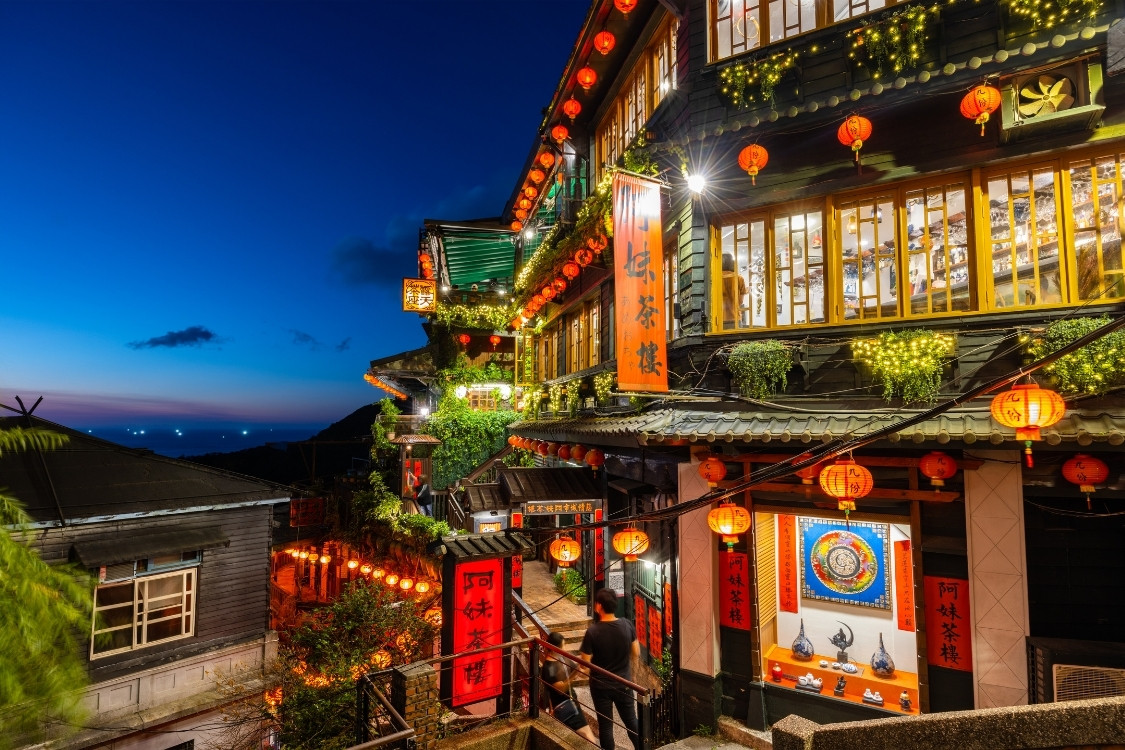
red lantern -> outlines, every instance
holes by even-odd
[[[434,275],[434,271],[433,271],[432,267],[424,267],[422,270],[422,274],[424,278],[429,279],[433,279]]]
[[[963,116],[972,120],[981,127],[981,137],[985,132],[985,126],[990,118],[990,114],[998,108],[1001,102],[1001,95],[999,90],[991,86],[981,84],[973,89],[963,97],[960,106],[960,111]]]
[[[566,291],[568,285],[567,284],[566,280],[560,277],[556,277],[552,282],[552,286],[556,292],[560,294]]]
[[[492,346],[493,350],[495,350],[501,341],[501,336],[497,335],[498,334],[494,334],[489,337],[489,340]]]
[[[727,544],[730,550],[738,541],[738,536],[749,530],[751,521],[749,512],[743,507],[728,500],[723,502],[719,506],[708,513],[708,524],[712,531],[720,535],[723,542]]]
[[[576,252],[574,257],[575,261],[579,266],[584,267],[588,266],[593,260],[593,253],[590,249],[584,248],[579,248]]]
[[[1102,483],[1108,479],[1109,473],[1108,466],[1100,459],[1084,454],[1078,453],[1066,461],[1062,468],[1063,477],[1071,483],[1079,485],[1082,492],[1086,494],[1087,504],[1088,509],[1092,507],[1089,495],[1095,491],[1094,485]]]
[[[707,481],[709,487],[714,488],[724,479],[727,473],[727,469],[725,463],[719,458],[714,456],[710,456],[699,464],[697,469],[700,476]]]
[[[564,444],[559,447],[557,454],[557,457],[561,460],[568,461],[571,457],[571,449],[568,444]]]
[[[542,456],[546,456],[548,453],[548,443],[545,441],[538,441],[535,446],[535,451]]]
[[[603,55],[607,55],[615,46],[616,40],[614,35],[606,29],[598,33],[594,36],[593,45],[595,49]]]
[[[564,263],[561,270],[563,275],[568,279],[572,280],[576,278],[580,275],[580,269],[578,265],[575,261],[571,260]]]
[[[524,319],[529,320],[534,317],[536,311],[529,304],[522,309],[522,315]]]
[[[836,499],[838,504],[838,509],[844,511],[846,515],[855,509],[855,500],[865,496],[874,488],[873,478],[869,470],[850,459],[841,459],[823,469],[819,476],[820,488],[828,495]]]
[[[637,0],[614,0],[614,4],[617,9],[627,16],[629,12],[635,9],[637,4]]]
[[[558,563],[560,567],[567,567],[579,557],[581,550],[578,542],[566,535],[553,540],[548,548],[551,555]]]
[[[593,448],[585,453],[584,461],[596,472],[605,462],[605,458],[604,453],[599,449]]]
[[[533,182],[537,184],[542,183],[545,178],[545,174],[542,170],[538,169],[532,169],[529,173],[529,179]]]
[[[584,90],[588,90],[596,84],[597,80],[597,75],[593,68],[587,65],[577,71],[576,78],[577,82]]]
[[[546,302],[545,298],[540,294],[535,294],[532,298],[532,302],[536,309],[536,310],[541,309]]]
[[[608,240],[604,234],[600,234],[598,235],[587,239],[587,247],[599,255],[608,245]]]
[[[550,285],[546,285],[548,286],[543,287],[541,291],[542,296],[548,301],[553,301],[556,295],[556,290]]]
[[[471,340],[470,334],[462,333],[458,335],[458,340],[463,347],[467,347]]]
[[[518,208],[526,210],[531,208],[533,204],[531,200],[525,197],[524,197],[519,200],[517,204]]]
[[[649,549],[650,542],[646,533],[630,525],[622,531],[615,534],[612,538],[613,549],[623,556],[625,562],[636,562],[639,556]]]
[[[865,142],[872,135],[872,125],[869,119],[856,115],[850,115],[840,126],[837,133],[838,139],[842,144],[851,148],[855,154],[855,162],[859,162],[860,155],[859,153]]]
[[[738,159],[738,164],[752,179],[752,184],[756,184],[756,176],[766,165],[768,161],[768,152],[765,148],[755,144],[751,144],[743,149],[739,154]]]
[[[586,448],[580,444],[576,444],[571,449],[571,459],[574,461],[580,462],[584,460],[587,452]]]
[[[919,462],[919,469],[923,475],[930,479],[935,489],[944,485],[946,479],[950,479],[956,474],[958,467],[956,460],[947,454],[940,451],[932,451],[921,458]]]
[[[523,209],[518,209],[514,212],[517,219],[518,220],[522,221],[526,219],[528,215],[528,211]]]
[[[547,455],[552,456],[557,456],[560,445],[554,442],[549,442],[547,445]]]
[[[569,129],[563,124],[558,124],[553,127],[551,131],[551,136],[555,141],[561,145],[569,136]]]
[[[1026,463],[1029,468],[1033,466],[1031,442],[1041,439],[1041,428],[1050,426],[1058,422],[1065,415],[1066,403],[1060,395],[1048,389],[1043,389],[1033,383],[1014,385],[1012,389],[999,394],[993,398],[990,407],[991,416],[998,422],[1006,427],[1015,428],[1017,440],[1025,440]]]
[[[573,121],[582,110],[581,104],[573,96],[562,104],[562,111]]]
[[[815,477],[818,477],[823,466],[822,462],[796,471],[796,475],[802,480],[802,484],[809,485],[814,484]],[[792,459],[794,463],[800,463],[813,457],[811,453],[804,453]]]
[[[520,330],[522,328],[524,321],[521,317],[517,316],[510,324],[511,328],[516,331]]]
[[[550,169],[554,164],[556,160],[555,155],[549,151],[542,151],[538,157],[538,161],[541,166],[546,169]]]
[[[523,189],[523,193],[526,197],[530,199],[534,199],[538,195],[539,191],[536,187],[532,185],[528,185]]]
[[[515,232],[519,232],[523,227],[522,222],[518,220],[511,221],[510,227],[511,231]]]

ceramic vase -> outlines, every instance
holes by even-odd
[[[877,676],[883,678],[889,678],[893,676],[895,671],[895,666],[892,657],[886,650],[884,646],[882,633],[879,634],[879,646],[877,650],[871,657],[870,664],[873,673]]]
[[[792,658],[806,662],[814,657],[814,648],[812,642],[805,634],[802,617],[800,624],[800,630],[798,635],[791,647]]]

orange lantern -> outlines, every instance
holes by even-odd
[[[458,341],[462,346],[466,346],[470,343],[471,339],[470,334],[463,333],[458,335]]]
[[[707,518],[709,526],[713,532],[719,534],[730,550],[738,541],[738,536],[744,533],[750,528],[751,520],[749,512],[743,507],[727,500],[709,512]]]
[[[581,104],[573,96],[562,104],[562,111],[573,121],[582,110]]]
[[[1062,471],[1064,478],[1071,483],[1079,485],[1082,492],[1086,494],[1088,510],[1091,508],[1090,494],[1095,491],[1094,485],[1102,483],[1108,479],[1109,473],[1108,466],[1100,459],[1084,454],[1079,453],[1070,458],[1063,464]]]
[[[556,293],[555,289],[550,285],[546,285],[548,286],[543,287],[540,292],[547,301],[551,301],[556,297]]]
[[[818,463],[811,466],[795,471],[796,475],[802,480],[802,484],[809,485],[814,484],[814,480],[818,477],[823,465],[822,463]],[[801,463],[813,457],[811,453],[804,453],[792,459],[794,463]]]
[[[569,129],[565,125],[560,123],[560,124],[554,126],[551,131],[551,136],[555,141],[561,145],[569,136]]]
[[[545,169],[549,169],[554,165],[556,158],[552,152],[548,151],[544,151],[539,154],[538,159],[539,164]]]
[[[583,461],[588,450],[580,444],[576,444],[571,449],[571,458],[575,461]]]
[[[557,457],[561,460],[565,461],[570,460],[571,456],[571,449],[568,444],[564,444],[559,447],[557,454]]]
[[[517,220],[522,221],[526,220],[528,216],[528,211],[524,209],[517,209],[514,213]]]
[[[373,569],[372,574],[373,579],[379,579],[383,578],[386,574],[385,570],[377,567]]]
[[[537,441],[535,448],[536,452],[545,457],[548,453],[548,449],[549,447],[547,441]]]
[[[646,533],[630,525],[622,531],[615,534],[612,538],[613,548],[624,557],[625,562],[636,562],[639,555],[643,554],[650,547],[650,542]]]
[[[850,115],[840,126],[837,133],[838,140],[844,145],[850,147],[855,154],[855,162],[859,162],[861,148],[872,133],[872,125],[869,119],[856,115]]]
[[[415,584],[414,589],[416,593],[423,594],[427,593],[430,590],[431,586],[429,582],[425,580],[420,580]]]
[[[523,308],[522,313],[523,317],[528,320],[534,317],[536,310],[529,305],[528,305]]]
[[[587,245],[589,249],[599,254],[608,247],[608,240],[604,234],[599,234],[598,236],[587,238]]]
[[[522,222],[518,220],[511,221],[510,227],[511,231],[515,232],[519,232],[523,227]]]
[[[519,440],[517,436],[512,435],[507,439],[508,444],[512,446],[516,446]]]
[[[547,446],[547,455],[553,456],[557,456],[559,450],[560,444],[553,442],[549,442]]]
[[[997,109],[1001,102],[1001,95],[999,90],[991,86],[982,84],[974,88],[963,97],[960,106],[960,111],[963,116],[972,120],[981,127],[981,137],[985,132],[985,125],[989,121],[991,113]]]
[[[580,268],[576,262],[571,260],[564,263],[561,270],[564,276],[568,279],[572,280],[576,278],[580,275]]]
[[[739,154],[738,159],[739,166],[752,178],[752,184],[756,184],[756,176],[766,165],[768,161],[768,152],[765,148],[755,144],[751,144],[743,149]]]
[[[1065,414],[1066,404],[1062,397],[1054,391],[1040,388],[1037,384],[1029,383],[1016,385],[1010,390],[999,394],[993,398],[990,407],[991,416],[998,422],[1006,427],[1015,428],[1016,439],[1025,441],[1026,464],[1029,468],[1033,466],[1031,443],[1041,439],[1041,428],[1050,426],[1058,422]]]
[[[820,488],[828,495],[836,499],[838,504],[838,509],[844,511],[846,516],[855,508],[855,500],[865,496],[874,488],[873,478],[869,470],[850,459],[840,459],[823,469],[819,476]]]
[[[497,335],[498,334],[494,334],[489,337],[489,341],[493,349],[495,350],[501,341],[501,336]]]
[[[564,535],[553,540],[549,547],[549,552],[553,558],[557,561],[560,567],[569,567],[572,562],[578,559],[580,552],[580,547],[577,541],[570,537]]]
[[[610,32],[606,30],[602,30],[594,36],[593,45],[595,49],[603,55],[607,55],[615,46],[616,40],[614,35]]]
[[[347,561],[347,568],[350,570],[354,570],[358,568],[360,564],[357,560],[352,559]]]
[[[408,591],[414,587],[414,580],[408,577],[404,577],[399,581],[398,585],[400,589],[404,591]]]
[[[951,478],[956,474],[958,467],[956,460],[944,452],[938,451],[932,451],[922,457],[919,462],[919,469],[923,475],[930,479],[936,493],[938,487],[944,486],[945,480]]]
[[[586,452],[584,458],[585,461],[593,470],[596,473],[600,467],[604,465],[605,461],[604,453],[600,449],[594,448]]]
[[[561,293],[565,292],[568,286],[566,280],[560,277],[556,277],[552,282],[552,286],[557,293]]]
[[[637,4],[637,0],[614,0],[614,4],[617,9],[627,16],[629,12],[635,9]]]
[[[576,75],[576,79],[578,83],[584,90],[588,90],[596,84],[597,80],[597,75],[593,68],[587,65],[577,71]]]
[[[532,297],[532,303],[537,310],[542,308],[546,301],[544,297],[540,294],[537,294]]]
[[[574,261],[581,267],[587,267],[593,260],[593,252],[587,248],[580,248],[575,252]]]
[[[528,185],[523,189],[523,193],[526,197],[530,199],[534,199],[538,195],[539,191],[536,187],[532,185]]]
[[[707,481],[709,487],[713,489],[724,479],[727,473],[727,469],[725,463],[719,458],[714,456],[710,456],[699,464],[697,469],[700,476]]]
[[[545,173],[541,170],[536,168],[529,171],[529,179],[533,182],[537,184],[542,183],[545,178]]]
[[[366,576],[367,575],[371,574],[373,569],[371,565],[367,564],[362,564],[360,567],[360,573]]]
[[[386,575],[383,580],[388,587],[396,587],[398,584],[400,579],[398,575],[392,573]]]
[[[517,316],[510,324],[510,327],[514,330],[519,331],[522,327],[524,322],[522,318]]]
[[[524,197],[519,200],[517,204],[518,208],[526,210],[532,208],[532,201],[525,197]]]
[[[427,279],[433,279],[434,275],[434,271],[433,271],[432,267],[424,267],[422,270],[423,277]]]

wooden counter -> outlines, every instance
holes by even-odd
[[[810,674],[824,681],[819,696],[869,706],[873,704],[862,702],[865,689],[881,693],[885,703],[880,708],[892,712],[913,714],[918,713],[918,678],[917,674],[896,669],[893,677],[885,679],[875,676],[868,664],[852,661],[861,671],[857,674],[850,674],[830,668],[819,667],[819,660],[826,660],[831,664],[835,660],[827,655],[816,654],[810,662],[794,659],[790,649],[775,645],[766,654],[766,680],[771,683],[797,689],[796,678]],[[908,713],[901,710],[899,696],[904,689],[910,697],[912,707]],[[833,691],[840,675],[846,678],[845,696],[837,696]],[[783,676],[779,684],[774,680],[772,669],[776,665],[781,665]],[[816,696],[815,691],[800,690]]]

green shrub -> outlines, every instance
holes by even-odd
[[[1125,385],[1125,330],[1118,329],[1042,368],[1056,384],[1061,392],[1072,393],[1103,394],[1114,386]],[[1109,316],[1093,318],[1080,318],[1060,320],[1048,326],[1044,334],[1031,340],[1028,346],[1028,353],[1037,359],[1056,351],[1086,334],[1110,322]]]
[[[787,386],[787,375],[792,366],[792,352],[782,342],[774,340],[740,342],[735,346],[728,356],[727,367],[743,395],[758,399],[766,399]]]

